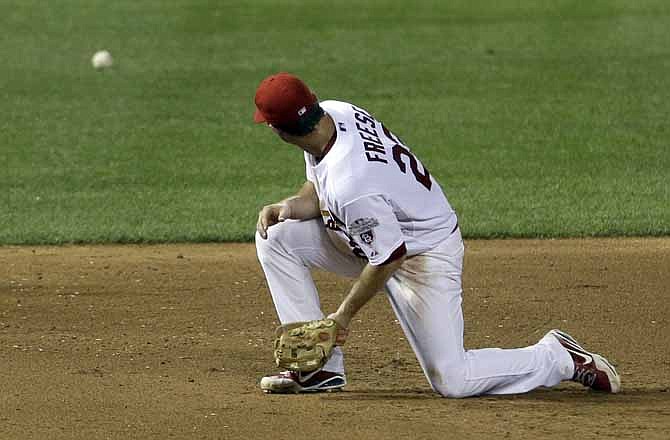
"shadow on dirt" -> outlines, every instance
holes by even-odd
[[[620,403],[624,401],[631,404],[638,402],[648,404],[654,401],[666,403],[670,401],[670,388],[640,388],[623,391],[617,394],[608,394],[570,387],[571,388],[541,389],[524,394],[494,396],[490,395],[463,399],[448,399],[452,401],[456,401],[472,403],[481,402],[487,405],[497,402],[508,404],[512,402],[552,402],[569,401],[574,402],[579,401],[580,404],[601,404],[608,401]],[[429,389],[418,389],[383,389],[346,391],[335,393],[331,393],[322,396],[330,400],[382,401],[417,400],[439,400],[444,398]]]

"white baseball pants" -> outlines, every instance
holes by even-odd
[[[522,393],[541,386],[552,386],[572,377],[574,368],[572,358],[554,337],[546,336],[535,345],[518,349],[503,349],[491,348],[466,351],[463,346],[463,318],[461,306],[461,282],[464,248],[459,229],[434,250],[407,259],[385,284],[388,298],[430,384],[435,391],[446,397],[465,397],[486,394],[507,394]],[[357,277],[367,261],[339,250],[332,242],[320,218],[304,221],[288,221],[269,227],[267,240],[256,235],[257,254],[265,275],[281,323],[319,319],[323,317],[317,291],[311,273],[311,268],[318,268],[347,277]],[[324,369],[329,371],[344,372],[344,361],[342,349],[338,347]]]

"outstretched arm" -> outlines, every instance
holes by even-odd
[[[314,218],[320,216],[319,200],[314,186],[312,182],[306,181],[301,188],[296,194],[277,203],[265,206],[259,213],[257,224],[257,231],[263,239],[267,239],[267,229],[273,225],[288,219],[296,219],[301,220]]]

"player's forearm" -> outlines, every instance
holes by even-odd
[[[348,328],[350,322],[357,313],[376,293],[383,289],[386,282],[390,277],[400,266],[404,260],[404,256],[382,266],[373,266],[369,264],[364,268],[359,278],[354,284],[351,290],[340,306],[335,314],[331,315],[341,326]]]
[[[286,204],[289,210],[289,217],[287,218],[302,220],[314,218],[320,215],[319,201],[313,184],[308,181],[301,188],[298,193],[281,201],[282,204]]]

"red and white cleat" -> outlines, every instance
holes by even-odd
[[[292,371],[285,371],[278,374],[266,376],[261,379],[260,384],[261,389],[266,393],[289,393],[328,392],[341,390],[346,384],[346,378],[344,373],[338,373],[320,370],[309,373],[303,373]]]
[[[621,383],[619,375],[611,364],[601,355],[587,351],[572,337],[566,333],[556,329],[548,332],[559,341],[564,348],[568,351],[572,358],[574,363],[574,373],[571,381],[578,382],[594,390],[615,393],[621,391]]]

